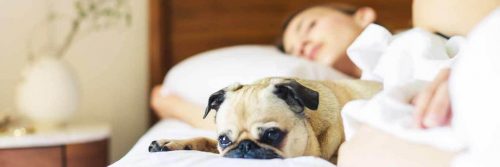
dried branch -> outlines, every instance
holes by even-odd
[[[81,30],[83,25],[87,22],[92,21],[90,31],[98,31],[112,26],[120,23],[120,21],[125,21],[126,25],[129,26],[131,21],[131,11],[128,5],[127,0],[76,0],[74,3],[74,7],[77,13],[77,15],[72,21],[71,29],[64,38],[62,45],[56,51],[56,58],[62,58],[66,54],[67,50],[71,47],[74,42],[76,37]],[[99,23],[100,20],[105,20],[104,24]]]

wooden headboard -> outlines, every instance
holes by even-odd
[[[273,44],[280,34],[282,24],[286,17],[298,10],[310,5],[328,2],[341,2],[361,6],[371,6],[377,11],[378,17],[377,21],[392,30],[411,27],[411,0],[149,0],[150,13],[149,22],[150,84],[150,88],[161,83],[165,74],[173,65],[190,56],[200,52],[219,47],[241,44]],[[157,117],[150,111],[150,124],[157,122]]]

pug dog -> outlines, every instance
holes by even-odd
[[[202,137],[183,140],[157,140],[152,142],[149,147],[150,152],[181,150],[194,150],[218,153],[224,157],[237,158],[263,159],[284,158],[303,156],[317,156],[336,164],[337,151],[344,139],[344,131],[340,112],[343,106],[351,100],[370,98],[381,89],[381,84],[376,82],[357,80],[317,81],[288,78],[278,78],[274,77],[263,79],[249,85],[234,84],[212,94],[209,99],[203,118],[207,117],[212,110],[216,111],[215,120],[218,137],[216,140]]]

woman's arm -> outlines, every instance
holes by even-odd
[[[444,151],[425,145],[412,143],[398,138],[371,127],[363,126],[359,130],[350,141],[344,143],[339,150],[339,157],[338,166],[341,167],[345,166],[350,167],[383,166],[420,167],[424,166],[429,167],[437,167],[448,166],[455,153]]]
[[[185,122],[193,126],[193,127],[210,130],[214,130],[215,126],[213,118],[213,112],[206,118],[208,119],[203,119],[203,113],[204,107],[189,102],[185,100],[178,96],[172,94],[167,96],[163,96],[160,94],[161,86],[162,85],[158,85],[153,88],[151,95],[151,105],[156,114],[162,119],[168,118],[177,119]]]

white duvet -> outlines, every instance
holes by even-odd
[[[369,100],[360,100],[352,101],[345,105],[342,111],[346,136],[346,140],[350,139],[355,133],[360,124],[366,124],[379,129],[406,140],[429,145],[445,150],[456,151],[463,148],[463,143],[459,140],[450,127],[433,128],[425,130],[414,128],[414,122],[413,113],[416,109],[408,102],[436,76],[441,69],[448,67],[455,61],[455,57],[465,44],[465,38],[457,36],[453,37],[448,40],[436,35],[417,28],[412,29],[397,35],[393,35],[382,26],[372,24],[367,27],[348,49],[349,58],[363,71],[362,79],[379,81],[383,83],[385,89]]]
[[[267,167],[334,167],[336,166],[327,161],[316,157],[301,157],[285,159],[261,160],[235,159],[231,158],[225,158],[221,157],[217,154],[195,151],[176,151],[152,153],[148,153],[148,147],[151,141],[159,139],[180,139],[204,136],[205,137],[211,137],[215,138],[215,133],[210,131],[195,129],[184,123],[173,120],[163,120],[154,125],[147,133],[143,135],[130,151],[121,159],[109,166],[116,167],[128,166],[135,167],[165,167],[169,166],[182,167],[205,167],[254,167],[252,166]]]

